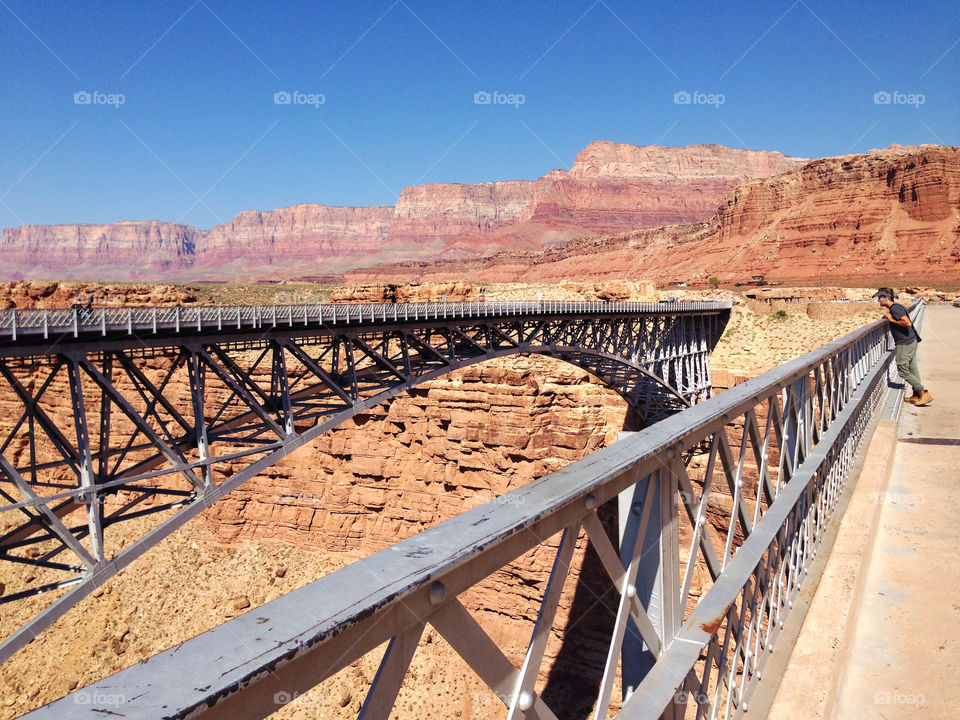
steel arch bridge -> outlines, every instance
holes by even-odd
[[[0,605],[52,590],[63,594],[0,645],[2,663],[88,594],[200,512],[255,475],[342,422],[417,385],[478,362],[521,353],[548,355],[584,369],[621,394],[647,426],[711,395],[708,357],[729,319],[730,303],[668,303],[494,302],[392,305],[260,306],[41,310],[0,312],[0,406],[9,411],[0,425],[0,560],[34,566],[39,583],[0,590]],[[160,523],[125,549],[110,543],[105,531],[116,523],[164,512]]]

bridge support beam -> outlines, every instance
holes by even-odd
[[[664,646],[674,637],[682,621],[682,610],[679,605],[679,536],[676,480],[670,468],[661,468],[618,495],[618,519],[621,563],[628,568],[633,562],[638,567],[634,584],[636,594]],[[659,652],[646,643],[633,620],[629,619],[621,651],[621,671],[623,702],[627,700],[654,666]],[[669,720],[681,718],[672,704],[663,717]]]

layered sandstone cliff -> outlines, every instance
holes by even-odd
[[[233,263],[239,268],[275,266],[286,271],[282,275],[296,274],[299,264],[347,255],[376,252],[384,246],[393,216],[393,208],[387,206],[363,208],[347,207],[331,207],[315,204],[302,204],[269,212],[243,211],[230,222],[216,226],[204,234],[197,255],[197,261],[202,267],[207,268]]]
[[[487,235],[508,222],[529,219],[531,206],[536,192],[536,182],[519,180],[515,181],[482,183],[474,185],[442,183],[404,188],[395,207],[390,234],[392,242],[408,242],[414,244],[435,241],[445,244],[455,238],[479,237]]]
[[[710,214],[727,191],[741,181],[780,173],[806,162],[777,153],[745,151],[713,145],[673,148],[593,142],[579,154],[570,171],[554,170],[535,181],[522,180],[471,185],[443,183],[405,188],[394,207],[332,207],[316,204],[297,205],[268,212],[244,211],[231,221],[206,231],[175,223],[129,222],[101,225],[26,226],[4,230],[0,245],[0,257],[4,263],[5,279],[230,279],[249,280],[333,277],[351,268],[431,256],[471,257],[509,248],[535,250],[578,237],[651,227],[669,222],[698,220]]]
[[[137,277],[139,268],[145,260],[156,277],[181,274],[194,266],[198,243],[204,233],[188,225],[152,221],[148,222],[120,222],[107,225],[92,225],[26,226],[4,229],[0,241],[0,253],[4,266],[4,280],[36,277],[92,278],[112,279]]]
[[[580,153],[569,173],[542,179],[544,186],[532,218],[548,221],[564,214],[581,226],[598,233],[607,233],[701,219],[715,211],[714,199],[739,183],[750,179],[771,177],[803,165],[807,161],[774,153],[731,149],[716,145],[691,146],[683,154],[662,146],[641,147],[595,141]]]
[[[574,277],[604,279],[639,276],[659,281],[702,281],[714,275],[726,282],[748,281],[753,275],[764,275],[768,281],[803,281],[875,283],[882,279],[901,284],[905,282],[957,282],[960,278],[960,147],[892,148],[877,152],[818,160],[771,178],[743,182],[727,193],[714,215],[700,222],[675,224],[623,234],[580,239],[540,252],[506,251],[483,258],[411,263],[350,271],[346,280],[356,282],[402,277],[407,280],[490,280],[536,282]]]
[[[554,170],[532,183],[494,183],[490,189],[499,204],[496,216],[476,217],[475,227],[461,227],[459,237],[455,231],[433,235],[448,242],[443,255],[460,255],[505,248],[535,250],[578,237],[613,233],[708,217],[723,194],[743,180],[768,177],[803,165],[807,160],[783,156],[779,153],[738,150],[716,145],[700,145],[678,148],[595,142],[579,153],[570,171]],[[483,186],[426,186],[431,191],[442,188],[457,195]],[[446,218],[459,216],[450,206],[437,209]],[[390,235],[401,232],[396,224]],[[455,228],[450,222],[442,227]]]

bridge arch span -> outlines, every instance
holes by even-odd
[[[0,554],[66,577],[0,596],[1,604],[49,590],[71,588],[0,646],[1,662],[113,575],[233,489],[346,420],[419,385],[480,362],[525,353],[549,356],[581,368],[618,392],[648,425],[710,395],[708,356],[729,318],[729,305],[650,306],[633,303],[558,304],[534,303],[492,307],[479,303],[472,307],[388,308],[326,309],[284,309],[196,309],[159,322],[157,312],[86,318],[86,326],[73,315],[36,318],[14,330],[9,343],[0,339],[0,382],[6,395],[17,400],[10,416],[20,418],[7,435],[0,458],[1,513],[20,513],[23,519],[0,537]],[[111,558],[104,547],[104,531],[114,523],[171,509],[175,513]],[[71,414],[50,413],[51,395],[66,388]],[[122,493],[125,502],[116,510],[105,507],[104,498]],[[171,382],[190,388],[188,399],[166,391]],[[58,319],[65,323],[58,341],[48,341]],[[228,465],[247,464],[228,476],[218,470]],[[119,420],[134,430],[117,438]],[[76,483],[64,484],[62,477],[73,475]],[[9,452],[15,439],[21,451]],[[49,460],[52,447],[61,458]]]

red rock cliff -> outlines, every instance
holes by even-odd
[[[195,228],[181,224],[151,221],[147,222],[120,222],[107,225],[84,224],[49,226],[26,226],[4,229],[0,241],[0,256],[5,267],[4,279],[37,278],[70,278],[83,277],[109,279],[137,278],[139,268],[147,265],[156,277],[169,273],[175,275],[194,267],[196,244],[203,234]]]
[[[570,171],[554,170],[534,182],[520,181],[474,185],[436,184],[405,189],[396,207],[396,214],[390,235],[397,243],[444,243],[443,255],[475,254],[496,249],[536,249],[580,236],[619,232],[674,222],[697,220],[709,215],[728,190],[744,180],[771,176],[803,165],[804,159],[785,157],[779,153],[738,150],[716,145],[703,145],[675,148],[595,142],[579,153]]]
[[[331,207],[315,204],[303,204],[267,212],[253,210],[241,212],[231,222],[216,226],[204,234],[197,256],[197,263],[204,274],[256,278],[264,276],[283,277],[322,275],[338,271],[329,265],[331,259],[373,254],[383,249],[393,216],[393,207]]]
[[[746,180],[769,177],[803,165],[806,161],[776,153],[736,150],[717,145],[690,146],[681,150],[659,146],[640,147],[606,142],[594,142],[580,153],[569,173],[546,176],[540,181],[543,187],[532,219],[549,222],[564,217],[596,233],[609,233],[701,219],[713,212],[718,201],[729,189]]]
[[[713,216],[701,222],[676,224],[605,237],[584,238],[540,252],[503,252],[479,259],[411,263],[348,272],[346,280],[356,282],[402,277],[406,280],[487,280],[537,282],[568,278],[599,279],[642,277],[654,280],[704,280],[713,274],[726,282],[746,281],[756,274],[773,281],[806,281],[875,283],[882,279],[892,281],[957,282],[960,278],[960,147],[891,148],[867,154],[821,159],[774,177],[744,182],[728,192]]]
[[[471,185],[443,183],[405,188],[395,207],[353,208],[306,204],[265,212],[243,211],[230,222],[205,231],[183,225],[158,222],[95,225],[29,226],[4,230],[0,250],[8,279],[103,279],[126,280],[165,279],[286,279],[335,275],[351,268],[428,256],[474,256],[502,249],[537,249],[577,237],[651,227],[667,222],[698,220],[710,214],[726,192],[740,181],[783,172],[806,161],[775,153],[744,151],[715,145],[673,148],[594,142],[580,153],[570,171],[554,170],[535,181],[522,180]]]

